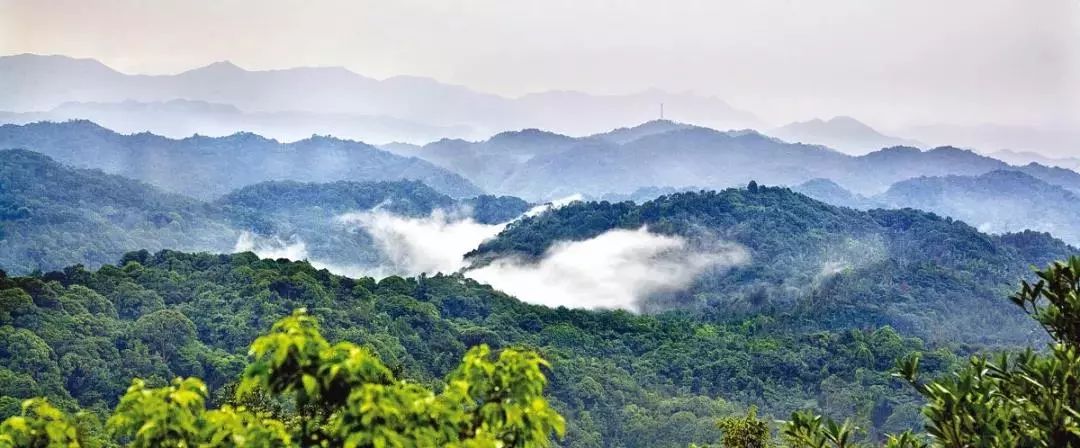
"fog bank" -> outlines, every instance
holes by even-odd
[[[467,271],[466,275],[515,296],[524,301],[553,307],[564,306],[571,308],[639,310],[642,300],[658,293],[678,291],[689,286],[696,276],[707,269],[720,269],[746,263],[750,257],[745,249],[735,244],[719,245],[714,249],[702,250],[693,248],[681,237],[655,234],[644,227],[636,230],[615,229],[584,241],[555,243],[537,263],[514,258],[500,258],[483,267]]]

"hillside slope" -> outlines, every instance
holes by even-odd
[[[165,193],[147,184],[94,170],[71,169],[41,154],[24,150],[0,150],[0,267],[11,272],[27,272],[37,269],[47,270],[73,264],[95,266],[114,261],[124,252],[140,249],[157,250],[168,248],[181,250],[226,252],[231,248],[238,232],[222,221],[221,216],[204,203],[180,195]]]
[[[1030,275],[1029,267],[1078,252],[1050,235],[1030,232],[1000,236],[986,235],[961,222],[910,209],[861,211],[827,205],[783,188],[757,187],[716,192],[678,193],[638,205],[632,203],[578,202],[548,213],[511,224],[507,229],[469,255],[474,264],[481,265],[496,257],[520,257],[537,261],[556,243],[590,239],[612,229],[635,229],[645,226],[651,231],[686,238],[690,244],[705,247],[719,240],[744,246],[750,253],[749,263],[701,276],[688,291],[643,304],[644,308],[692,307],[721,320],[734,315],[778,312],[810,328],[830,329],[889,325],[907,334],[914,334],[928,339],[990,343],[1012,343],[1037,340],[1040,335],[1032,322],[1004,298],[1020,278]]]
[[[0,125],[0,148],[21,148],[43,153],[63,163],[86,168],[94,168],[147,182],[167,190],[206,200],[215,198],[237,188],[267,180],[295,180],[304,182],[418,180],[454,198],[481,195],[481,190],[460,176],[419,159],[401,157],[360,142],[317,136],[290,143],[282,143],[250,133],[239,133],[219,138],[198,136],[175,140],[147,133],[128,135],[119,134],[87,121],[72,121],[61,123],[42,122],[25,125]]]
[[[962,220],[986,232],[995,233],[1012,232],[1028,229],[1047,232],[1073,244],[1080,244],[1080,196],[1066,189],[1046,183],[1022,172],[1000,170],[977,176],[921,177],[897,183],[886,192],[873,198],[884,206],[917,208]]]
[[[95,170],[70,168],[40,153],[24,150],[0,150],[0,268],[15,273],[55,269],[75,263],[93,267],[114,261],[125,252],[142,249],[153,250],[167,249],[224,253],[265,247],[267,255],[320,259],[325,262],[347,262],[367,270],[386,260],[364,228],[340,225],[335,218],[342,214],[380,210],[392,216],[421,217],[439,210],[454,214],[455,219],[471,218],[487,225],[511,220],[530,208],[528,203],[517,198],[485,196],[456,200],[417,181],[304,183],[292,181],[263,182],[238,189],[211,203],[171,193],[141,182]],[[304,244],[302,251],[283,252],[281,245]]]

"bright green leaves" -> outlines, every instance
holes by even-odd
[[[790,421],[784,422],[781,428],[781,432],[790,447],[795,448],[852,448],[866,446],[855,442],[855,435],[858,430],[849,420],[839,423],[831,419],[814,414],[808,411],[800,411],[792,414]],[[923,436],[919,436],[909,431],[896,435],[887,436],[883,448],[924,448],[928,446]]]
[[[238,393],[243,394],[258,388],[274,394],[293,395],[300,407],[318,404],[323,409],[340,407],[345,401],[350,390],[360,385],[370,383],[386,384],[392,381],[391,373],[371,352],[352,344],[342,343],[331,346],[319,333],[317,323],[303,310],[298,310],[290,316],[275,323],[270,333],[255,339],[249,352],[255,359],[246,369]]]
[[[364,385],[350,393],[347,405],[332,421],[333,433],[342,438],[346,447],[362,447],[375,446],[404,447],[441,446],[457,441],[464,419],[460,407],[436,397],[431,391],[419,385],[405,382],[399,382],[391,385],[371,384]]]
[[[454,445],[543,447],[549,445],[551,433],[563,434],[564,422],[542,396],[546,381],[542,369],[547,364],[534,353],[505,350],[494,361],[487,346],[478,346],[467,353],[460,367],[450,375],[442,393],[437,394],[420,385],[394,379],[389,370],[369,351],[349,343],[330,344],[322,338],[313,319],[301,310],[275,324],[270,333],[252,343],[251,353],[255,360],[245,372],[239,393],[244,394],[258,389],[294,400],[302,417],[299,439],[305,444],[356,447],[380,446],[401,447]]]
[[[131,447],[283,447],[292,446],[291,437],[283,423],[248,412],[244,409],[225,406],[221,409],[208,411],[205,407],[207,392],[205,385],[196,378],[178,379],[168,386],[159,388],[147,388],[142,380],[136,379],[121,400],[114,413],[107,423],[107,427],[116,439]]]
[[[791,420],[783,424],[781,431],[791,446],[802,448],[847,448],[855,446],[852,440],[854,434],[857,429],[848,421],[839,424],[832,420],[812,413],[808,411],[800,411],[792,414]]]
[[[547,382],[542,370],[547,364],[534,353],[506,349],[494,358],[488,346],[477,346],[466,354],[461,366],[448,377],[447,386],[438,394],[419,384],[395,379],[389,370],[371,352],[348,342],[330,345],[321,335],[314,319],[301,310],[275,324],[269,333],[256,339],[249,350],[254,360],[245,371],[237,394],[256,394],[293,405],[296,413],[291,425],[229,405],[213,410],[207,410],[208,391],[201,379],[179,377],[166,387],[152,388],[135,378],[105,426],[117,442],[133,448],[170,447],[402,447],[548,447],[553,433],[562,436],[565,424],[561,416],[549,406],[542,393]],[[21,415],[7,419],[0,427],[0,448],[35,447],[87,447],[79,425],[43,400],[27,400]]]
[[[909,430],[903,432],[898,435],[888,435],[883,448],[926,448],[930,445],[924,440],[925,436],[919,436]]]
[[[1028,351],[1011,357],[1003,355],[992,360],[980,357],[973,358],[968,366],[955,374],[926,384],[912,383],[928,400],[923,413],[928,417],[927,432],[944,446],[996,447],[1009,446],[1059,447],[1080,446],[1080,369],[1080,357],[1076,348],[1063,344],[1055,344],[1047,356]]]
[[[227,405],[218,410],[208,411],[204,417],[205,424],[201,433],[202,439],[202,446],[227,448],[238,447],[289,447],[294,446],[290,433],[282,422],[248,412],[242,408],[235,408]]]
[[[71,448],[91,446],[77,423],[62,412],[52,406],[45,399],[31,399],[23,402],[21,414],[5,420],[0,426],[0,448],[32,447],[53,448]]]
[[[717,426],[723,431],[722,446],[730,448],[768,448],[773,446],[768,422],[758,419],[756,414],[757,408],[751,407],[743,417],[730,416],[717,421]]]
[[[170,386],[159,388],[147,388],[144,381],[135,379],[119,403],[114,413],[107,422],[108,429],[115,435],[122,439],[130,440],[130,445],[136,447],[181,446],[194,446],[199,439],[199,426],[200,420],[205,411],[205,402],[207,391],[202,382],[194,378],[182,379],[177,378]]]
[[[252,344],[249,353],[255,360],[246,368],[238,393],[243,394],[258,388],[277,394],[303,391],[302,377],[316,373],[319,366],[320,357],[330,346],[319,334],[315,320],[306,314],[302,309],[274,324],[269,334],[258,337]]]
[[[404,382],[388,384],[366,384],[350,393],[347,405],[331,422],[332,432],[345,437],[345,446],[393,446],[398,447],[450,446],[473,447],[547,447],[552,433],[563,434],[564,421],[548,404],[541,394],[546,381],[540,369],[544,362],[534,354],[507,350],[493,361],[487,346],[479,346],[469,351],[459,368],[448,377],[447,385],[441,393],[435,394],[420,385]]]
[[[471,436],[493,437],[507,446],[539,447],[548,445],[549,435],[553,432],[561,435],[565,429],[565,423],[562,417],[549,406],[542,393],[547,381],[541,369],[547,366],[546,362],[534,353],[511,350],[502,351],[495,362],[491,360],[490,349],[485,345],[480,345],[467,352],[460,366],[448,378],[449,385],[445,394],[461,401],[467,411],[473,414],[473,426],[467,430]]]

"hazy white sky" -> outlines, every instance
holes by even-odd
[[[599,93],[623,93],[651,87],[716,95],[773,122],[845,114],[888,126],[924,122],[978,123],[989,122],[1063,127],[1080,123],[1080,0],[887,0],[605,1],[583,0],[370,1],[228,0],[213,1],[129,0],[0,0],[0,54],[34,53],[92,57],[128,73],[172,73],[226,59],[251,70],[305,65],[337,65],[377,78],[403,74],[422,75],[484,91],[513,96],[540,90],[571,89]]]

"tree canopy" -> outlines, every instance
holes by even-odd
[[[710,323],[680,312],[640,316],[623,311],[587,311],[529,305],[459,275],[351,279],[334,275],[304,262],[259,259],[252,254],[216,255],[164,251],[128,253],[120,266],[107,265],[93,272],[77,266],[33,276],[0,278],[0,296],[6,305],[0,326],[0,419],[21,413],[20,402],[33,397],[45,396],[51,405],[71,414],[81,410],[105,422],[134,377],[143,379],[147,390],[170,386],[172,378],[200,378],[207,389],[206,405],[221,410],[240,386],[251,341],[295,309],[304,308],[319,319],[320,331],[328,340],[347,341],[367,351],[397,378],[407,378],[436,392],[474,347],[485,344],[500,355],[508,349],[537,353],[552,364],[542,369],[549,380],[546,399],[566,420],[565,447],[678,447],[720,439],[715,417],[740,414],[753,404],[767,421],[805,407],[852,419],[874,435],[921,426],[919,394],[890,379],[889,372],[896,360],[921,351],[928,372],[946,372],[968,348],[930,345],[886,327],[807,333],[785,321],[764,315]],[[277,418],[287,422],[291,407],[264,402]]]
[[[924,382],[920,375],[920,358],[914,355],[898,363],[896,375],[912,385],[927,401],[922,412],[926,418],[925,435],[918,436],[910,432],[888,437],[884,446],[891,448],[934,446],[953,447],[1080,447],[1080,305],[1080,256],[1054,263],[1038,273],[1038,280],[1033,283],[1023,282],[1020,291],[1011,298],[1046,329],[1052,340],[1045,352],[1026,351],[1016,354],[1003,353],[996,356],[974,355],[966,365],[949,375]],[[853,440],[854,425],[848,420],[841,424],[810,412],[796,412],[781,430],[794,448],[857,447]]]
[[[254,360],[245,368],[242,380],[230,402],[215,409],[206,408],[210,395],[203,381],[193,377],[173,379],[167,386],[151,387],[142,379],[134,379],[102,430],[85,421],[68,416],[42,399],[25,400],[19,415],[8,418],[0,426],[0,447],[102,446],[112,442],[135,448],[200,446],[205,447],[431,447],[546,447],[566,430],[563,418],[550,407],[544,396],[546,362],[532,352],[504,349],[495,357],[486,345],[478,345],[468,352],[437,393],[422,384],[399,379],[370,351],[349,342],[330,344],[321,335],[314,319],[301,310],[275,323],[270,332],[254,340],[249,351]],[[254,395],[294,409],[284,421],[259,405],[245,406]]]

